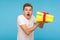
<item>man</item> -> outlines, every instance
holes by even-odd
[[[23,10],[23,15],[19,15],[17,19],[17,24],[18,22],[17,26],[18,24],[18,31],[17,40],[34,40],[34,32],[33,31],[38,27],[36,26],[43,26],[41,23],[37,22],[36,22],[35,18],[32,14],[33,8],[31,4],[27,3],[25,5],[24,3]],[[41,24],[42,25],[40,25],[40,24]]]

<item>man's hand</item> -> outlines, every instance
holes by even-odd
[[[38,26],[39,26],[40,22],[36,22],[35,25]]]
[[[38,27],[43,28],[44,22],[40,22],[38,26]]]

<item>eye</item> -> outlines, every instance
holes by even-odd
[[[32,11],[32,9],[29,9],[29,11]]]
[[[28,11],[28,9],[25,9],[25,11]]]

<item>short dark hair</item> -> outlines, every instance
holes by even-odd
[[[23,7],[23,11],[25,7],[28,6],[29,6],[33,9],[32,5],[28,3],[25,3]]]

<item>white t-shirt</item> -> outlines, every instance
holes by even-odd
[[[17,19],[18,32],[17,39],[18,40],[34,40],[34,32],[33,32],[29,35],[25,34],[23,30],[22,31],[21,26],[18,25],[26,24],[26,25],[28,28],[33,27],[33,26],[35,22],[35,16],[34,18],[33,14],[29,20],[24,17],[24,15],[19,15]]]

